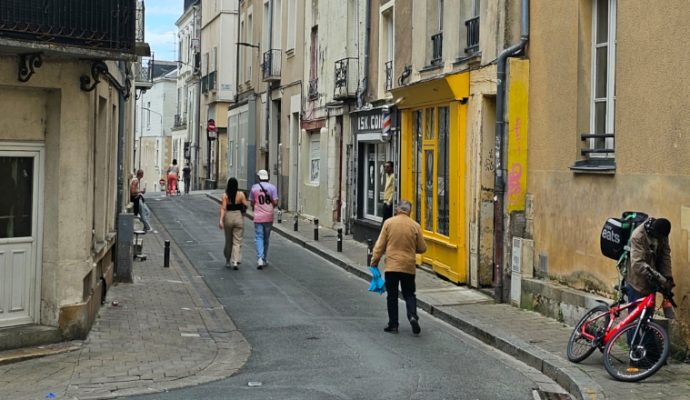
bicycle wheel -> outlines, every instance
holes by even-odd
[[[596,337],[602,337],[608,325],[610,317],[608,313],[608,306],[600,305],[589,310],[580,320],[570,335],[567,346],[567,357],[571,362],[578,363],[587,358],[597,347],[597,343],[593,342],[582,335],[582,331],[583,325],[586,325],[586,332]]]
[[[627,382],[634,382],[642,380],[652,375],[659,370],[666,360],[669,352],[669,339],[665,330],[657,324],[651,321],[641,325],[635,343],[629,343],[637,326],[636,322],[628,324],[615,334],[605,348],[604,357],[604,365],[608,373],[616,379]]]

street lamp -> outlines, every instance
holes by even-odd
[[[143,145],[142,141],[143,135],[143,129],[144,128],[140,129],[139,148],[139,152],[138,169],[141,169],[141,155],[143,151]],[[163,120],[163,115],[160,113],[149,108],[145,107],[141,107],[142,110],[145,110],[151,113],[158,115],[160,119],[161,133],[164,133]],[[142,116],[142,123],[143,121],[143,114]]]

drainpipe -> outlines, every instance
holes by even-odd
[[[362,85],[359,94],[357,98],[357,108],[360,109],[364,106],[364,102],[366,94],[368,90],[369,62],[370,45],[371,23],[371,0],[367,0],[366,3],[365,24],[366,28],[365,33],[365,40],[364,63]]]
[[[494,277],[495,297],[497,301],[503,302],[504,276],[503,272],[504,256],[504,210],[505,176],[507,172],[503,160],[505,149],[506,136],[505,127],[505,99],[507,59],[522,54],[529,38],[529,0],[521,0],[521,33],[520,42],[502,51],[497,58],[497,79],[496,104],[495,151],[496,165],[495,169],[494,192],[494,235],[493,239],[494,255]]]
[[[119,90],[118,101],[118,128],[117,151],[117,198],[115,215],[117,219],[123,210],[124,184],[124,179],[125,171],[124,162],[125,132],[125,101],[123,93]],[[129,63],[127,63],[120,61],[118,65],[122,75],[127,79],[129,74]],[[135,88],[133,92],[137,92]]]
[[[265,129],[266,135],[264,144],[266,148],[265,165],[265,170],[269,172],[269,178],[270,176],[270,134],[270,111],[272,88],[272,83],[267,81],[265,114]],[[270,52],[269,60],[272,67],[272,59],[270,59],[273,54],[271,51],[272,46],[273,18],[273,1],[269,0],[269,15],[268,38],[268,45],[266,50]],[[263,79],[263,72],[266,66],[262,64],[262,71],[260,79]],[[265,61],[262,54],[260,60]],[[276,179],[276,184],[278,183]]]

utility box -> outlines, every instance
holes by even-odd
[[[117,281],[131,283],[132,281],[132,274],[133,252],[132,244],[133,240],[133,227],[134,215],[130,213],[120,213],[118,216],[117,239],[117,254],[116,275]]]

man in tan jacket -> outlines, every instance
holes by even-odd
[[[425,252],[427,247],[423,237],[423,233],[419,224],[409,217],[411,210],[411,203],[406,200],[400,200],[397,207],[395,216],[386,220],[383,225],[382,229],[373,251],[371,265],[377,267],[382,255],[386,253],[385,272],[385,282],[387,294],[387,307],[389,320],[384,332],[398,333],[398,286],[400,285],[406,305],[408,319],[415,335],[421,332],[417,312],[415,292],[416,254]]]

